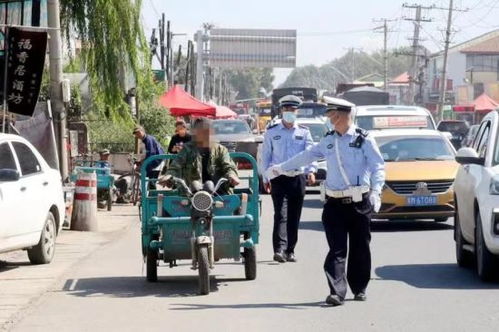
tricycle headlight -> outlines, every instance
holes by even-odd
[[[490,186],[489,189],[489,193],[493,195],[499,195],[499,175],[495,175],[495,176],[491,178]]]

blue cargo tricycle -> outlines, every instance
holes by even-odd
[[[246,153],[230,153],[232,158],[247,159],[253,168],[251,177],[240,176],[241,182],[248,182],[247,186],[234,188],[233,194],[218,195],[217,191],[228,179],[221,179],[216,185],[209,181],[203,184],[192,185],[190,189],[182,179],[172,178],[175,185],[173,190],[148,190],[148,183],[157,180],[146,178],[146,167],[151,161],[159,159],[173,159],[176,155],[165,155],[153,156],[144,161],[141,169],[142,209],[141,213],[142,225],[142,251],[146,259],[147,281],[157,281],[157,264],[162,261],[172,267],[177,266],[177,260],[191,260],[193,269],[199,272],[199,293],[204,295],[210,293],[210,270],[214,268],[214,263],[221,259],[243,260],[246,280],[254,280],[257,274],[256,255],[256,246],[259,238],[259,222],[260,208],[258,175],[256,161],[252,156]]]

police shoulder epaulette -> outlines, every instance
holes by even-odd
[[[367,137],[369,133],[368,132],[367,130],[360,128],[356,128],[355,131],[359,134],[364,137]]]
[[[278,126],[279,123],[274,123],[276,124],[273,124],[267,127],[267,131],[269,129],[275,128],[274,127]]]

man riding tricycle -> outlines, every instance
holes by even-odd
[[[142,215],[142,249],[146,260],[148,281],[156,281],[158,263],[162,261],[172,267],[177,266],[177,260],[188,259],[192,261],[192,269],[199,271],[199,294],[208,294],[210,290],[210,270],[214,268],[215,262],[221,259],[233,259],[237,261],[243,258],[246,279],[251,280],[256,278],[256,246],[259,235],[259,216],[258,173],[255,159],[246,153],[235,153],[229,154],[226,148],[211,141],[211,120],[200,118],[194,124],[194,140],[185,144],[179,155],[163,155],[150,157],[142,165]],[[158,180],[147,178],[143,172],[148,163],[160,159],[171,159],[165,175]],[[238,176],[236,167],[231,158],[246,158],[253,167],[253,175],[246,178]],[[147,183],[156,181],[167,188],[154,190],[148,189]],[[247,182],[247,187],[242,186],[240,182]]]

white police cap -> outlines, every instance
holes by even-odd
[[[297,108],[302,104],[302,100],[298,97],[294,95],[287,95],[279,99],[279,106],[282,107],[293,107]]]
[[[327,106],[326,112],[335,110],[336,111],[350,112],[353,107],[356,105],[344,99],[337,98],[333,97],[325,96],[323,98],[324,103],[326,103],[326,108]]]

